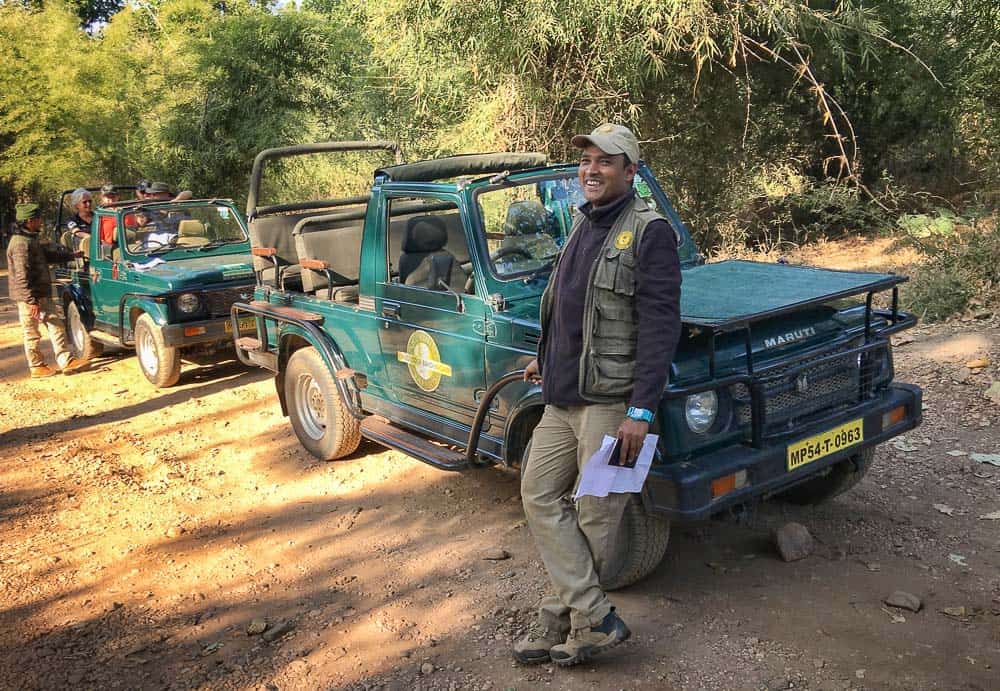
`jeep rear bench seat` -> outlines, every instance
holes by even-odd
[[[281,289],[301,291],[301,282],[299,260],[292,235],[292,231],[300,220],[309,216],[309,212],[269,216],[254,218],[249,224],[249,232],[252,246],[253,266],[261,284]]]
[[[297,223],[292,233],[301,269],[302,288],[304,292],[340,302],[356,303],[358,299],[358,286],[364,217],[363,209],[358,213],[348,211],[303,219]]]

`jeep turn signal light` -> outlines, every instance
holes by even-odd
[[[185,327],[183,331],[185,337],[196,336],[201,335],[206,333],[206,328],[203,326],[198,326],[196,327]]]
[[[882,429],[885,430],[904,420],[905,416],[905,406],[898,406],[883,415],[882,424]]]
[[[747,482],[747,473],[745,469],[732,474],[714,479],[711,483],[711,492],[713,501],[735,490],[746,486]]]

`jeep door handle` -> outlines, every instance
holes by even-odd
[[[384,301],[382,304],[382,316],[388,318],[397,319],[400,317],[401,307],[399,303],[389,302]]]

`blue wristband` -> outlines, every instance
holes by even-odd
[[[652,422],[654,415],[652,411],[647,409],[633,407],[629,407],[626,414],[628,418],[639,421],[643,421],[648,423]]]

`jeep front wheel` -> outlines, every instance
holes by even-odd
[[[639,494],[630,494],[619,525],[616,537],[611,541],[611,553],[608,557],[600,575],[601,587],[606,590],[616,590],[633,584],[646,577],[657,567],[664,557],[669,541],[670,525],[669,521],[649,513],[645,508]]]
[[[177,347],[167,346],[164,342],[160,328],[149,314],[142,314],[135,323],[135,347],[140,368],[147,379],[158,388],[170,387],[178,382],[180,375],[180,359]]]
[[[103,345],[91,338],[78,307],[75,302],[70,301],[66,308],[67,329],[69,336],[69,344],[72,355],[76,358],[89,360],[103,353]]]
[[[291,424],[301,444],[313,455],[322,460],[334,460],[352,454],[359,445],[361,437],[359,420],[355,418],[342,398],[333,377],[319,353],[312,346],[296,350],[288,361],[284,376],[284,393]]]

